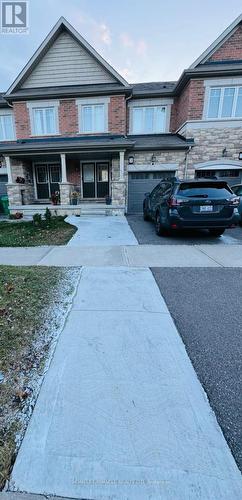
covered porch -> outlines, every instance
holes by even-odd
[[[76,138],[61,141],[67,146],[63,152],[63,143],[58,151],[49,149],[43,152],[43,140],[29,140],[23,143],[17,144],[18,151],[10,151],[4,155],[8,178],[7,192],[8,190],[10,213],[21,212],[25,215],[32,215],[36,213],[44,213],[47,206],[53,212],[59,215],[72,214],[122,214],[126,212],[126,185],[127,177],[125,165],[125,150],[130,146],[126,138],[120,137],[113,140],[112,148],[102,147],[89,149],[85,148],[72,148],[77,145]],[[57,148],[58,140],[46,143]],[[35,146],[35,151],[27,151],[31,147]],[[105,141],[111,141],[109,136]]]

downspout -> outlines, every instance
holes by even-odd
[[[185,164],[184,175],[184,179],[188,178],[187,177],[188,161],[188,156],[192,148],[192,146],[189,146],[188,151],[186,151],[185,156]]]

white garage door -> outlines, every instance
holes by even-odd
[[[142,213],[143,207],[143,203],[146,192],[151,192],[160,181],[161,179],[169,177],[174,177],[176,171],[163,171],[147,172],[142,171],[138,172],[129,172],[128,191],[128,213]]]

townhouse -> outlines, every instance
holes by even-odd
[[[6,188],[9,198],[11,212],[21,211],[27,214],[43,211],[48,204],[58,199],[58,205],[52,208],[59,213],[102,212],[114,214],[141,212],[144,193],[151,190],[161,178],[176,175],[183,178],[216,176],[234,184],[242,181],[242,18],[241,14],[175,82],[158,82],[130,84],[93,49],[88,43],[64,18],[60,19],[8,90],[0,96],[0,195]]]

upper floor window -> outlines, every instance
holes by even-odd
[[[14,140],[15,138],[14,126],[13,121],[13,115],[10,113],[2,113],[4,114],[0,114],[0,141],[7,141]]]
[[[165,132],[166,126],[166,106],[138,106],[132,108],[132,134],[143,134],[160,133]]]
[[[58,124],[58,109],[59,101],[38,101],[40,102],[27,103],[30,111],[30,119],[31,123],[32,135],[36,136],[55,135],[59,133]]]
[[[91,105],[81,105],[81,121],[80,119],[81,126],[81,132],[88,133],[100,133],[106,131],[105,116],[105,109],[104,104],[95,104]]]
[[[225,118],[242,117],[242,87],[236,86],[238,87],[219,87],[210,89],[207,117],[211,119],[212,118]]]
[[[99,133],[104,133],[108,131],[108,109],[109,97],[104,97],[102,98],[82,98],[77,100],[79,119],[79,132],[82,133],[92,134]]]

